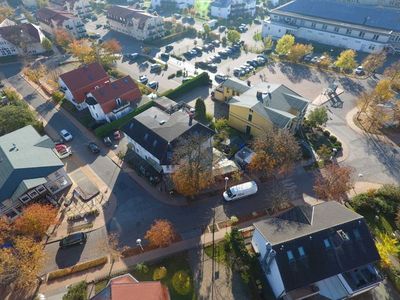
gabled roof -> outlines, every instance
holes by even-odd
[[[129,23],[130,19],[136,19],[139,23],[138,27],[143,29],[145,22],[149,19],[157,17],[155,16],[150,14],[143,10],[133,9],[135,8],[121,6],[117,5],[113,5],[108,9],[107,13],[107,17],[115,20],[116,21],[123,23]]]
[[[229,88],[239,92],[241,94],[245,92],[251,88],[243,81],[235,78],[229,78],[220,84],[223,87]]]
[[[128,124],[124,127],[123,131],[131,138],[153,155],[160,160],[161,164],[167,164],[171,163],[173,147],[177,144],[179,139],[192,134],[206,135],[211,137],[214,133],[211,129],[194,120],[190,123],[188,113],[181,111],[177,111],[171,114],[169,114],[156,107],[152,107],[138,115]]]
[[[136,279],[129,274],[125,274],[111,279],[106,287],[101,291],[91,298],[91,300],[170,300],[168,288],[159,281],[138,282]]]
[[[271,245],[276,252],[276,259],[286,292],[299,288],[370,263],[377,262],[380,258],[371,235],[363,217],[334,201],[329,201],[310,207],[296,207],[275,217],[268,218],[255,223],[254,226]],[[299,248],[301,248],[305,255],[301,257]],[[288,251],[290,251],[293,259],[289,260]]]
[[[96,87],[100,87],[109,81],[109,77],[103,68],[98,62],[93,62],[95,63],[88,64],[63,74],[59,76],[67,86],[73,95],[77,103],[83,102],[87,93],[91,91]]]
[[[24,185],[28,187],[34,182],[39,182],[41,178],[45,177],[64,166],[61,161],[52,150],[54,146],[49,137],[45,136],[41,137],[32,126],[27,126],[0,137],[0,201],[10,198],[21,183],[24,181]],[[50,140],[46,142],[44,139]]]
[[[239,96],[234,97],[229,101],[229,105],[245,107],[251,109],[264,117],[279,128],[285,128],[289,121],[294,118],[308,106],[309,101],[282,84],[272,84],[263,82],[252,87]]]
[[[0,23],[0,27],[3,27],[16,25],[17,24],[13,21],[7,18],[6,18],[1,22]]]
[[[124,102],[130,102],[139,101],[141,98],[141,93],[137,85],[130,76],[127,76],[106,84],[99,88],[93,90],[91,93],[94,98],[89,97],[86,101],[89,105],[98,103],[106,114],[110,112],[117,107],[116,99],[119,98]],[[91,103],[90,100],[91,99],[95,100],[95,103]]]
[[[39,28],[34,25],[30,23],[26,23],[22,24],[7,26],[0,26],[0,35],[1,37],[15,45],[19,45],[22,40],[29,43],[40,43],[43,36]]]
[[[76,18],[73,14],[66,11],[65,11],[58,10],[45,7],[40,9],[36,12],[36,17],[38,21],[42,22],[48,25],[51,25],[53,21],[54,22],[58,25],[62,25],[65,20]]]
[[[230,0],[216,0],[211,3],[211,6],[219,8],[228,8],[231,4],[232,1]]]
[[[378,28],[390,31],[400,31],[400,11],[399,9],[373,5],[360,5],[362,4],[341,1],[327,0],[294,0],[275,9],[271,12],[278,12],[289,13],[324,19],[366,27]]]

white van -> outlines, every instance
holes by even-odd
[[[223,194],[224,199],[227,201],[231,201],[243,198],[254,194],[257,193],[258,189],[257,185],[255,181],[251,181],[249,182],[244,183],[234,186],[233,186],[226,190]]]

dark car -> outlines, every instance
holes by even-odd
[[[85,244],[87,240],[87,234],[82,232],[78,232],[70,235],[60,240],[59,244],[60,248],[64,248],[75,245],[80,244]]]
[[[165,47],[165,51],[169,51],[168,52],[172,51],[173,47],[174,49],[173,45],[168,45]]]
[[[170,57],[169,54],[165,53],[161,53],[161,55],[160,56],[163,61],[165,61],[169,60]]]
[[[103,140],[104,144],[109,147],[113,146],[113,144],[110,138],[111,137],[105,137]]]
[[[89,150],[93,153],[96,154],[100,152],[100,148],[99,147],[96,143],[92,142],[91,141],[88,145]]]

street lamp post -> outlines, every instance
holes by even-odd
[[[227,177],[223,178],[225,179],[225,190],[227,190],[228,182],[229,178]]]
[[[142,241],[139,237],[136,241],[137,246],[139,246],[140,247],[143,252],[144,250],[142,245]]]

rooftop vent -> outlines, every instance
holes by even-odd
[[[340,229],[340,230],[337,231],[338,236],[344,241],[346,241],[350,240],[349,236],[344,231]]]

